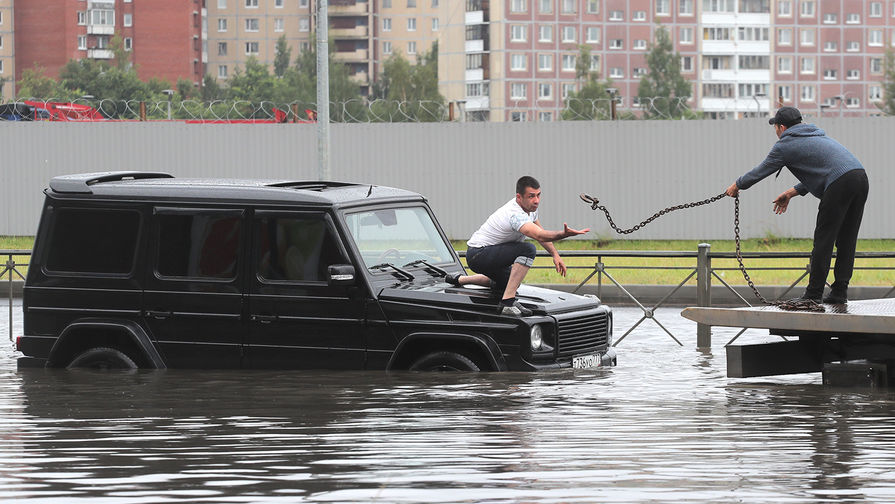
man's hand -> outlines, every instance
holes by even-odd
[[[791,188],[786,191],[780,195],[773,201],[774,205],[774,210],[775,214],[780,214],[784,213],[787,209],[789,202],[791,198],[798,194],[795,190]]]
[[[739,192],[739,188],[737,186],[735,181],[734,183],[729,186],[726,191],[725,191],[727,195],[731,197],[735,197],[737,196]]]
[[[564,278],[566,275],[567,269],[561,257],[558,254],[553,256],[553,261],[557,272],[561,274]]]
[[[563,232],[565,237],[585,234],[591,230],[589,228],[582,230],[578,230],[570,228],[566,223],[563,224],[564,228]]]

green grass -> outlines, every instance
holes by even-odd
[[[604,257],[603,262],[610,274],[623,284],[676,284],[683,280],[695,266],[695,258],[626,258]],[[611,251],[681,251],[696,252],[700,240],[616,240],[600,239],[596,240],[569,240],[558,243],[561,254],[563,250]],[[788,285],[797,279],[807,266],[808,259],[762,259],[746,258],[745,265],[756,285]],[[566,258],[565,262],[569,270],[567,277],[563,278],[553,270],[552,260],[539,257],[535,263],[535,267],[526,278],[526,283],[579,283],[593,271],[596,258]],[[895,259],[858,259],[851,285],[880,286],[895,286]],[[743,252],[811,252],[812,240],[782,238],[769,235],[761,238],[747,240],[742,243]],[[713,268],[734,268],[717,273],[732,285],[746,285],[735,259],[713,259]],[[895,252],[895,240],[859,240],[858,252]],[[34,237],[0,237],[0,249],[31,250]],[[731,240],[710,241],[713,252],[733,252],[736,244]],[[456,240],[451,242],[456,250],[466,250],[465,240]],[[29,256],[12,256],[17,265],[29,262]],[[687,269],[673,270],[646,269],[652,267],[679,267]],[[0,270],[4,269],[9,256],[1,256]],[[785,270],[763,270],[758,268],[792,268]],[[889,268],[877,270],[863,270],[859,268]],[[688,282],[695,285],[695,277]],[[4,274],[0,280],[7,279]]]

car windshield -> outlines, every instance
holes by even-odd
[[[370,210],[351,213],[346,215],[346,223],[367,267],[388,263],[401,266],[421,259],[432,264],[451,263],[454,259],[449,246],[442,237],[427,210],[422,207],[402,207],[394,208]]]

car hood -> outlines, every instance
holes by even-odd
[[[474,286],[457,287],[440,282],[435,284],[423,285],[409,283],[383,288],[378,296],[381,301],[389,301],[403,303],[426,304],[448,308],[455,308],[488,311],[494,311],[499,299],[491,295],[491,289]],[[594,308],[600,305],[599,299],[592,296],[585,296],[557,290],[527,285],[522,285],[517,292],[517,299],[521,304],[537,313],[551,315]]]

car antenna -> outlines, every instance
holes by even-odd
[[[371,195],[373,188],[373,184],[371,184],[367,194],[366,197],[369,197]]]

